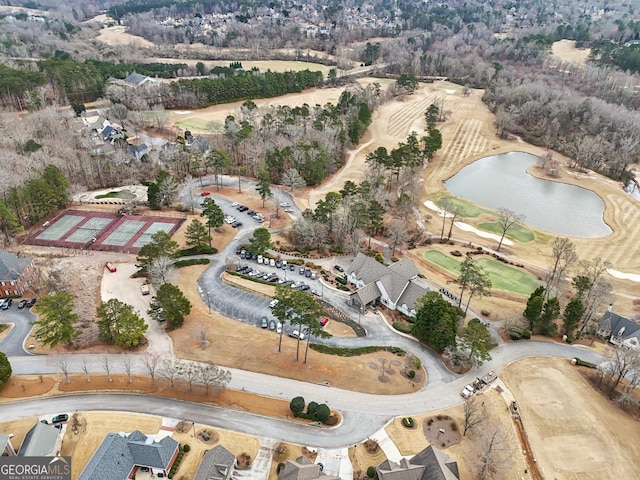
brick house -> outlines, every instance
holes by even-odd
[[[0,297],[5,298],[22,296],[34,280],[36,272],[32,258],[21,258],[14,254],[0,250]]]

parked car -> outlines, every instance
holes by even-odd
[[[289,270],[291,271],[295,271],[295,264],[289,264]]]
[[[344,271],[343,267],[342,267],[339,265],[335,265],[334,268],[336,270],[339,272],[343,273]]]
[[[272,320],[269,321],[269,328],[271,331],[275,331],[276,329],[276,321],[272,319]]]
[[[111,262],[109,261],[105,263],[105,267],[106,267],[108,271],[112,273],[117,271],[117,269],[115,265]]]
[[[279,302],[279,300],[278,299],[274,299],[269,303],[269,307],[272,308],[274,308]]]
[[[261,327],[264,328],[268,328],[268,321],[266,316],[262,316],[261,319]]]
[[[313,289],[310,293],[315,296],[321,296],[321,292],[317,290]]]
[[[328,323],[329,319],[328,317],[324,316],[320,318],[319,322],[322,327],[323,327]]]
[[[301,266],[303,267],[299,267],[299,273],[300,275],[304,275],[305,273],[305,267]]]
[[[282,331],[282,324],[281,322],[277,322],[276,327],[276,333],[280,334]]]
[[[312,273],[310,269],[308,268],[304,271],[305,277],[309,278],[311,277],[311,273]]]
[[[10,298],[8,298],[3,301],[3,302],[0,306],[1,310],[5,310],[9,309],[13,302],[14,301]]]
[[[52,419],[52,423],[59,423],[63,422],[68,421],[68,417],[69,418],[67,414],[61,414],[54,416]]]
[[[311,280],[316,280],[317,278],[317,274],[316,272],[312,272],[311,275]]]
[[[211,195],[211,192],[207,191],[204,191],[199,195],[203,196],[207,196]]]
[[[298,338],[301,340],[305,339],[304,338],[304,333],[302,333],[298,330],[291,331],[288,335],[293,338]]]
[[[275,261],[274,259],[270,259],[269,261],[269,265],[272,267],[275,267],[276,265]]]
[[[26,299],[22,299],[18,304],[18,309],[22,309],[26,306],[27,302],[27,300]]]
[[[275,263],[275,267],[279,269],[282,267],[282,262],[278,260]]]
[[[238,221],[236,221],[231,224],[231,225],[233,228],[237,228],[243,225],[242,222]]]
[[[286,202],[284,202],[280,203],[280,206],[283,207],[289,207],[291,206],[290,203]]]
[[[289,208],[285,208],[283,211],[287,213],[292,213],[293,211],[293,209]]]
[[[460,393],[463,398],[469,398],[474,395],[474,390],[472,386],[470,385],[466,385]]]
[[[304,284],[299,287],[300,292],[301,291],[305,291],[310,290],[310,286],[306,284]]]
[[[36,303],[37,299],[36,298],[32,298],[27,301],[26,306],[28,308],[32,307]]]

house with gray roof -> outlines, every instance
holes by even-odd
[[[3,434],[5,433],[0,433],[0,456],[16,456],[17,454],[12,444],[11,439],[13,435]]]
[[[616,314],[609,308],[605,313],[599,322],[597,334],[603,338],[607,338],[609,342],[617,346],[635,350],[640,349],[640,325],[632,319]]]
[[[427,292],[428,288],[418,278],[418,271],[413,261],[406,258],[394,263],[387,267],[381,264],[373,258],[359,252],[347,271],[347,280],[359,289],[350,295],[350,302],[363,308],[378,301],[393,310],[397,310],[409,316],[415,315],[415,306],[417,298]]]
[[[156,85],[158,82],[150,77],[140,74],[133,72],[124,79],[120,81],[116,81],[115,83],[120,83],[126,86],[136,88],[145,86],[149,86]]]
[[[429,446],[414,456],[409,461],[405,458],[401,459],[399,463],[387,460],[376,467],[377,476],[381,480],[459,480],[460,476],[456,462],[443,452],[431,446]]]
[[[340,476],[334,476],[323,473],[321,466],[312,462],[311,460],[304,456],[300,456],[294,460],[287,460],[284,467],[280,471],[278,475],[278,480],[340,480]]]
[[[36,272],[32,258],[24,257],[20,257],[12,253],[0,251],[0,297],[5,298],[22,296],[28,288],[35,278]]]
[[[26,434],[18,451],[18,456],[51,456],[56,455],[59,449],[59,432],[54,426],[38,422]]]
[[[236,463],[236,456],[220,444],[212,449],[206,451],[195,475],[193,480],[229,480],[233,474]]]
[[[109,432],[78,478],[78,480],[124,480],[134,477],[137,470],[143,467],[147,468],[152,475],[167,477],[169,472],[179,453],[178,442],[170,437],[164,437],[158,442],[137,430],[128,435],[123,432],[117,433]]]

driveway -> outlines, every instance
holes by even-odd
[[[30,356],[29,352],[25,350],[24,342],[32,327],[32,324],[36,319],[35,315],[28,308],[20,309],[17,308],[17,303],[15,300],[13,304],[8,310],[0,310],[0,323],[13,324],[13,328],[0,342],[0,351],[4,352],[8,357],[21,356]]]

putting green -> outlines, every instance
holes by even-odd
[[[435,202],[438,206],[442,208],[442,204],[443,200],[447,199],[452,206],[458,208],[460,217],[477,217],[482,214],[495,214],[490,210],[481,208],[472,203],[462,199],[458,197],[448,196],[443,196]]]
[[[491,258],[476,256],[475,263],[487,273],[492,283],[492,289],[498,289],[524,295],[530,295],[540,283],[532,276],[523,272],[518,269]],[[456,276],[460,274],[460,265],[464,259],[458,260],[443,253],[437,250],[427,250],[424,255],[426,260],[450,272]]]
[[[530,242],[534,240],[534,235],[533,231],[519,225],[515,225],[506,232],[505,237],[522,243],[526,243]],[[498,235],[502,235],[503,230],[501,226],[497,223],[481,223],[477,226],[481,229]]]

